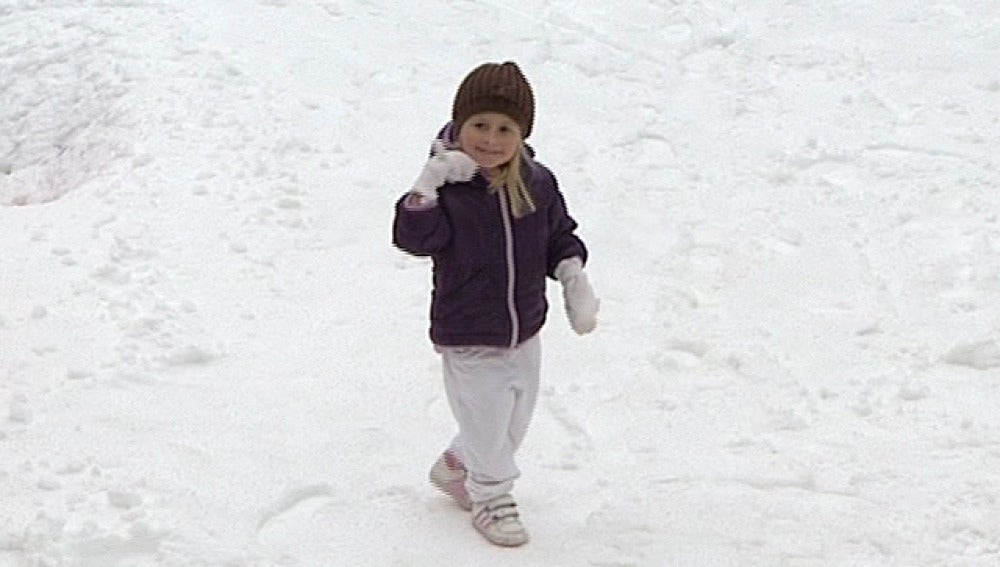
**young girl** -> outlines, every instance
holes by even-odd
[[[433,143],[431,156],[410,191],[397,202],[394,223],[394,244],[410,254],[433,258],[433,278],[430,337],[442,358],[446,393],[459,431],[430,471],[430,481],[472,514],[473,524],[486,539],[498,545],[517,546],[529,541],[510,492],[519,473],[513,456],[524,438],[539,391],[540,347],[538,334],[546,318],[546,275],[561,282],[567,315],[574,331],[582,335],[595,329],[598,304],[583,268],[588,256],[551,171],[534,159],[534,152],[524,141],[533,129],[534,99],[531,87],[515,62],[483,64],[467,74],[454,98],[452,120]]]

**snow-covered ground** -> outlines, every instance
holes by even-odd
[[[1000,5],[995,0],[818,2],[486,0],[0,0],[0,566],[9,567],[468,565],[713,566],[996,566],[1000,558]],[[524,475],[515,492],[534,541],[517,551],[492,548],[473,531],[465,514],[430,489],[424,474],[454,429],[426,331],[430,266],[391,248],[392,203],[420,171],[429,139],[447,118],[457,81],[476,63],[517,59],[535,85],[538,109],[533,145],[555,171],[593,254],[589,272],[603,303],[600,330],[582,339],[568,331],[556,290],[545,331],[544,394],[520,460]]]

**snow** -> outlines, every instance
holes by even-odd
[[[1000,560],[1000,169],[1000,4],[986,0],[939,2],[673,1],[669,2],[294,0],[0,0],[0,479],[0,566],[545,565],[995,566]],[[391,248],[392,203],[416,176],[462,76],[476,63],[517,59],[535,86],[539,109],[531,142],[555,173],[594,256],[587,270],[603,303],[599,330],[581,339],[568,330],[555,286],[544,343],[543,395],[519,463],[524,473],[515,491],[533,542],[517,551],[492,548],[473,531],[465,514],[431,489],[424,475],[453,431],[434,353],[426,337],[429,265]]]

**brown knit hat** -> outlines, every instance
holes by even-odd
[[[473,115],[482,112],[498,112],[509,116],[519,124],[523,138],[527,138],[531,133],[534,116],[534,100],[532,88],[515,62],[484,63],[470,72],[460,84],[453,103],[453,127],[457,133],[466,120]]]

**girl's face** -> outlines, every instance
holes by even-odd
[[[471,157],[483,168],[487,170],[493,170],[510,161],[519,149],[522,141],[520,128],[514,120],[506,115],[493,112],[484,112],[473,115],[463,123],[458,134],[458,140],[459,148]]]

